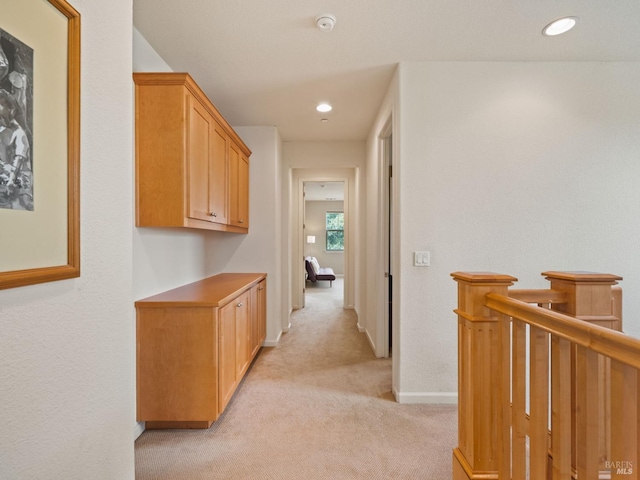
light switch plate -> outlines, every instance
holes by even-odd
[[[414,266],[421,267],[425,267],[430,266],[430,252],[426,251],[418,251],[414,252]]]

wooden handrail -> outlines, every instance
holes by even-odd
[[[489,293],[486,297],[485,305],[492,310],[523,320],[532,325],[542,329],[552,334],[565,339],[633,367],[640,369],[640,341],[616,331],[593,325],[553,311],[539,308],[518,300],[501,295]]]
[[[508,291],[510,297],[527,303],[542,304],[560,304],[567,303],[568,299],[568,295],[566,292],[562,292],[550,289],[512,289]]]
[[[458,445],[453,452],[453,480],[497,479],[504,480],[557,480],[610,478],[628,480],[639,479],[638,468],[640,437],[640,404],[638,400],[640,381],[640,341],[622,334],[622,291],[616,285],[621,276],[579,271],[558,272],[543,272],[551,288],[538,290],[510,288],[517,279],[509,275],[486,272],[456,272],[451,274],[458,284],[458,383],[459,393],[458,416]]]

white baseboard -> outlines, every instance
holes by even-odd
[[[369,331],[365,328],[363,330],[369,342],[373,352],[377,355],[376,351],[377,352],[375,343],[371,337]]]
[[[146,426],[146,422],[136,422],[134,426],[134,440],[136,440],[145,430]]]
[[[277,347],[281,338],[283,332],[281,330],[275,340],[269,340],[265,339],[265,340],[262,345],[262,346],[267,347]]]
[[[393,392],[397,402],[404,404],[445,404],[454,405],[458,403],[458,396],[457,392],[399,392],[394,388]]]

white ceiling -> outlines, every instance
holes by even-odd
[[[640,61],[640,0],[306,0],[191,0],[180,2],[173,0],[133,0],[135,26],[174,70],[189,72],[233,126],[276,125],[284,141],[364,140],[399,61]],[[575,29],[560,37],[544,37],[541,29],[552,20],[567,15],[577,16],[580,20]],[[338,18],[333,32],[323,33],[315,27],[315,17],[329,12]],[[316,113],[315,106],[322,101],[330,102],[335,109],[327,114]]]

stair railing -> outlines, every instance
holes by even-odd
[[[621,290],[614,286],[621,278],[614,275],[579,272],[543,272],[552,285],[550,290],[508,290],[516,278],[493,273],[457,272],[452,275],[458,283],[459,394],[459,442],[453,453],[453,480],[473,479],[564,480],[575,478],[582,480],[606,478],[638,479],[638,456],[639,438],[638,371],[640,367],[640,342],[617,331],[621,329]]]

